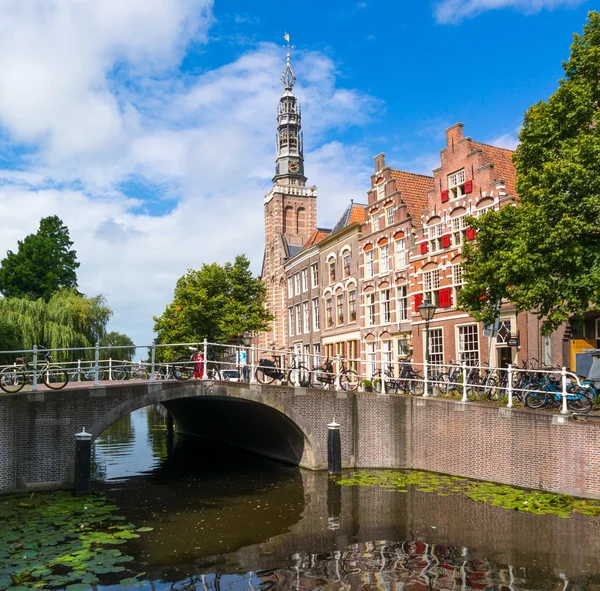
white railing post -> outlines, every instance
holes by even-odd
[[[37,345],[33,345],[33,366],[32,387],[32,391],[38,391],[37,377],[38,378],[37,372],[38,358],[38,350]]]
[[[77,362],[77,372],[78,382],[81,382],[81,359],[78,359]]]
[[[294,387],[299,387],[301,386],[300,379],[300,373],[297,369],[293,371],[294,375],[294,381],[293,383]],[[300,363],[300,355],[296,355],[295,353],[292,353],[292,361],[298,363],[294,363],[297,365],[301,364]]]
[[[96,342],[95,351],[95,358],[94,379],[94,386],[98,386],[99,384],[99,341]]]
[[[334,386],[336,391],[340,391],[342,390],[341,385],[341,355],[338,354],[336,357],[336,369],[335,384]]]
[[[256,361],[255,359],[255,355],[256,349],[254,343],[251,347],[251,356],[250,377],[250,383],[252,384],[256,383],[255,368]]]
[[[112,359],[110,356],[109,361],[108,371],[109,375],[109,381],[112,381]]]
[[[427,354],[424,359],[424,390],[423,397],[428,397],[429,395],[429,375],[428,377],[429,369],[428,365],[429,366],[427,357]],[[426,343],[426,347],[430,346],[428,345],[430,344]]]
[[[512,409],[513,405],[513,373],[514,369],[512,364],[509,364],[507,369],[508,373],[507,383],[508,401],[507,407]]]
[[[386,393],[386,366],[385,362],[383,358],[383,352],[382,350],[381,369],[381,393],[384,394]]]
[[[202,379],[205,379],[204,380],[208,379],[208,362],[207,358],[208,354],[208,343],[206,337],[203,342],[204,371],[203,372]]]
[[[561,367],[562,381],[562,406],[560,414],[568,414],[567,399],[567,372],[565,367]]]
[[[462,371],[463,391],[463,395],[461,401],[463,403],[467,402],[467,366],[465,361],[463,361],[462,366]]]
[[[153,343],[151,347],[151,376],[150,381],[154,382],[155,380],[155,344]]]

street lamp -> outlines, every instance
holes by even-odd
[[[417,308],[422,318],[425,322],[425,366],[424,377],[425,381],[424,388],[424,396],[428,396],[428,383],[429,361],[429,323],[433,318],[438,307],[427,299]]]
[[[249,362],[247,349],[252,346],[253,338],[253,334],[249,331],[245,331],[241,336],[241,340],[246,350],[246,362],[242,368],[243,372],[243,381],[249,381],[248,368],[248,362]]]

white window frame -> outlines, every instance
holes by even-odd
[[[306,268],[301,271],[302,291],[303,292],[309,291],[308,290],[308,269]]]
[[[442,249],[441,242],[441,238],[444,232],[444,226],[443,222],[439,222],[428,227],[429,249],[430,252],[434,252],[438,251]]]
[[[366,369],[367,377],[372,377],[375,371],[377,357],[376,346],[376,342],[367,342],[366,345],[366,358],[367,362],[366,365]]]
[[[320,331],[320,326],[319,303],[319,298],[312,298],[312,309],[313,327],[313,331]]]
[[[288,329],[289,336],[294,336],[294,317],[293,306],[288,307],[288,317],[289,331]]]
[[[364,252],[365,266],[365,277],[366,279],[374,277],[374,249]]]
[[[452,265],[452,275],[453,297],[453,301],[458,303],[458,295],[460,291],[465,284],[464,277],[464,271],[460,262],[456,264]]]
[[[376,310],[376,303],[375,292],[371,292],[373,293],[365,294],[365,326],[375,326]]]
[[[389,261],[390,257],[389,254],[390,250],[389,248],[389,244],[386,244],[379,247],[379,274],[384,274],[389,272],[390,268]]]
[[[382,359],[383,371],[385,371],[390,368],[393,360],[393,342],[390,338],[389,340],[383,340],[381,343],[381,355]]]
[[[342,266],[343,278],[347,278],[351,276],[351,263],[352,265],[351,253],[348,251],[342,255]],[[349,262],[348,267],[346,267],[346,259],[349,259]]]
[[[380,324],[391,324],[391,288],[387,288],[380,291]]]
[[[298,335],[302,334],[302,317],[301,304],[296,304],[295,306],[296,324],[296,334]]]
[[[444,342],[443,327],[429,328],[429,342],[425,344],[425,339],[423,339],[423,352],[425,355],[425,347],[429,344],[429,358],[431,367],[438,366],[442,366],[444,363]]]
[[[321,363],[320,357],[321,349],[320,343],[316,343],[318,344],[313,344],[313,364],[315,367],[319,367]]]
[[[396,270],[401,270],[407,267],[407,258],[406,239],[402,238],[395,241],[395,250],[396,266]]]
[[[380,230],[380,215],[378,211],[377,213],[372,216],[372,232],[376,232]]]
[[[335,306],[335,313],[336,325],[344,325],[344,312],[345,306],[343,293],[336,295]],[[340,319],[340,317],[340,310],[342,315]]]
[[[377,200],[383,199],[385,196],[385,182],[383,181],[376,185],[377,193]]]
[[[397,321],[399,323],[408,321],[409,317],[408,292],[408,284],[404,284],[396,287],[396,299]]]
[[[466,229],[466,214],[452,218],[451,219],[452,236],[453,246],[459,246],[464,242]]]
[[[478,324],[474,324],[470,323],[456,326],[457,357],[460,362],[467,361],[468,366],[480,366],[480,345],[479,328]],[[476,349],[473,348],[473,342],[476,342]],[[466,336],[470,338],[470,342],[465,340]],[[471,339],[475,335],[475,340]]]
[[[440,269],[439,268],[428,271],[424,271],[422,275],[423,301],[429,299],[429,301],[437,306],[439,303],[440,275]]]
[[[447,176],[449,196],[450,199],[456,199],[461,197],[465,195],[464,188],[466,181],[466,176],[465,169],[463,168]]]
[[[318,288],[318,263],[315,263],[311,265],[311,286],[314,290],[314,288]]]
[[[301,291],[300,274],[295,272],[294,277],[294,287],[295,287],[294,291],[295,295],[300,295]]]
[[[390,206],[385,209],[386,222],[386,226],[390,226],[394,224],[394,216],[395,210],[394,206]]]
[[[331,328],[335,326],[335,321],[334,323],[335,315],[334,306],[333,295],[328,296],[325,301],[326,321],[326,328]],[[328,306],[329,302],[331,302],[331,307]],[[331,309],[331,316],[329,316],[329,312]],[[328,321],[331,317],[331,322]]]
[[[309,305],[308,301],[306,301],[302,303],[303,316],[303,329],[305,334],[310,333],[310,318]]]
[[[358,316],[357,303],[357,292],[356,287],[352,289],[348,290],[348,322],[356,322]],[[351,302],[354,301],[354,318],[352,318]],[[354,300],[351,300],[350,295],[354,293]]]
[[[294,294],[293,287],[293,278],[291,275],[287,280],[288,298],[292,298]]]

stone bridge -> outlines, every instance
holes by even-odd
[[[483,403],[462,403],[451,399],[423,398],[356,392],[352,393],[255,384],[204,380],[185,382],[125,382],[96,387],[70,387],[60,390],[0,395],[0,493],[43,487],[63,487],[73,481],[74,435],[84,427],[96,437],[118,419],[141,407],[160,402],[171,412],[178,432],[235,446],[312,470],[325,470],[327,465],[327,426],[334,418],[341,424],[342,460],[343,468],[413,468],[586,497],[600,498],[600,420],[576,418],[525,409],[509,409]]]

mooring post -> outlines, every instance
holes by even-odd
[[[328,424],[328,470],[329,474],[341,474],[342,469],[341,454],[340,423],[339,425],[334,418],[332,423]]]
[[[85,431],[85,427],[83,427],[81,432],[75,435],[76,442],[75,451],[75,496],[80,496],[89,494],[90,490],[91,472],[91,444],[92,434]]]

